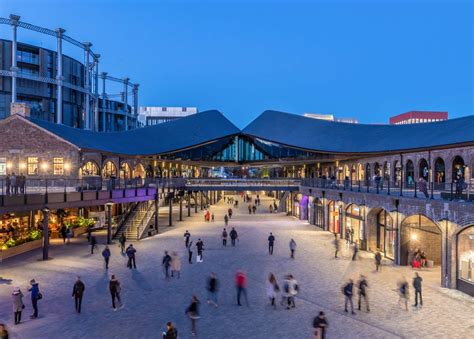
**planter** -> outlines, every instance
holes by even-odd
[[[82,234],[86,233],[87,229],[86,227],[76,227],[78,228],[73,228],[73,237],[76,237]]]
[[[0,250],[0,261],[29,251],[42,247],[43,240],[41,239],[40,239],[28,242],[9,248],[6,250]]]

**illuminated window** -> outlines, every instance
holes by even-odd
[[[0,157],[0,175],[5,175],[7,174],[7,170],[6,159],[5,157]]]
[[[27,160],[27,174],[30,175],[38,175],[38,157],[28,157]]]
[[[64,158],[53,158],[53,174],[56,175],[63,175],[64,173]]]

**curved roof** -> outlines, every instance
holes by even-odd
[[[97,132],[70,127],[32,118],[28,118],[31,122],[84,150],[94,150],[111,153],[126,155],[158,155],[194,147],[220,139],[238,134],[241,131],[220,112],[215,110],[209,110],[165,123],[127,131],[117,132]]]
[[[355,124],[320,120],[287,113],[269,110],[264,112],[246,127],[242,132],[244,134],[284,145],[307,150],[329,153],[365,153],[388,152],[470,143],[474,143],[474,116],[470,116],[438,122],[401,125],[377,125]]]

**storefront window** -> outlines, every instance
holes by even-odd
[[[99,175],[99,171],[98,166],[94,163],[89,161],[81,167],[80,171],[80,175],[85,176],[95,176]]]
[[[37,175],[38,173],[38,157],[28,157],[27,160],[27,174],[30,175]]]
[[[53,174],[56,175],[63,175],[64,173],[64,158],[53,158]]]
[[[387,258],[394,259],[395,253],[395,244],[397,232],[393,225],[393,220],[389,213],[384,210],[378,213],[377,225],[376,244],[378,249],[384,253]]]
[[[7,169],[6,158],[4,157],[0,157],[0,175],[6,175],[7,173]]]
[[[103,169],[103,173],[102,173],[104,178],[109,178],[113,176],[117,177],[117,173],[116,166],[111,161],[107,161],[104,166]]]
[[[37,240],[41,238],[41,232],[33,227],[34,228],[30,228],[30,224],[29,213],[25,214],[20,213],[18,214],[6,214],[0,217],[0,250],[6,250],[9,248],[17,246],[30,241]]]
[[[340,209],[338,205],[333,201],[331,201],[328,206],[329,213],[328,214],[328,221],[329,231],[333,233],[338,234],[340,233]]]
[[[458,279],[469,283],[474,285],[474,225],[462,231],[458,236]]]
[[[364,238],[363,231],[363,223],[362,208],[352,203],[346,210],[345,228],[345,239],[350,241],[351,243],[358,242],[360,245]]]
[[[315,199],[313,209],[314,207],[314,225],[320,227],[320,228],[324,228],[324,207],[321,200],[319,199]]]

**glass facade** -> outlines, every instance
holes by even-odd
[[[474,288],[474,226],[471,226],[459,233],[457,240],[458,242],[458,251],[457,255],[458,261],[458,279],[473,285]]]
[[[358,206],[352,203],[346,210],[345,219],[345,235],[346,239],[349,239],[351,243],[357,242],[360,246],[364,239],[364,227],[363,229],[364,221],[362,207]]]
[[[396,251],[396,244],[397,230],[394,226],[393,219],[387,211],[383,210],[377,214],[377,220],[376,243],[377,249],[384,253],[387,258],[394,259]]]

